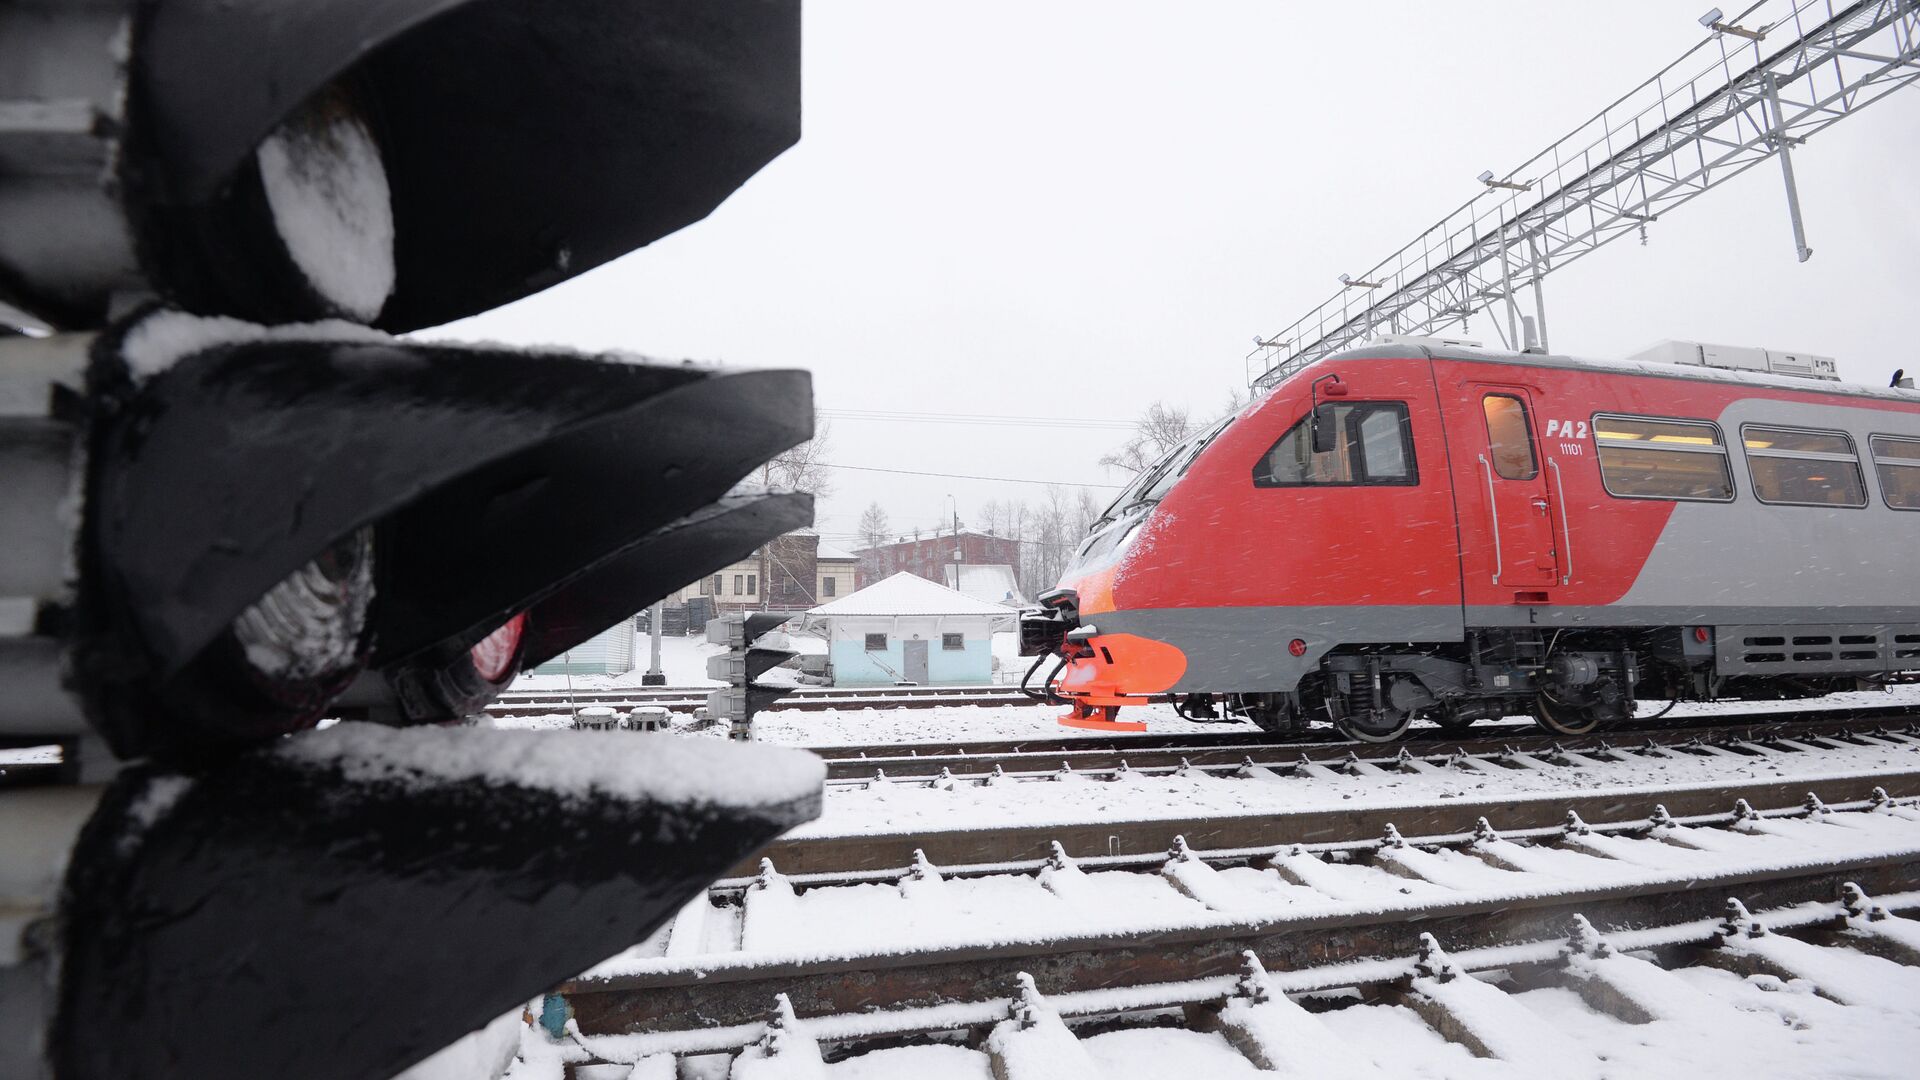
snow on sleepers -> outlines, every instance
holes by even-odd
[[[1720,946],[1702,957],[1706,963],[1727,968],[1740,975],[1769,974],[1784,979],[1806,979],[1822,997],[1847,1005],[1872,1005],[1891,999],[1910,1001],[1920,997],[1920,971],[1881,957],[1846,949],[1827,948],[1782,935],[1754,916],[1737,899],[1728,901],[1729,914],[1721,931]]]
[[[1512,840],[1557,840],[1560,847],[1638,867],[1675,867],[1696,864],[1697,855],[1683,844],[1640,844],[1614,836],[1694,824],[1724,824],[1736,820],[1736,810],[1674,819],[1658,804],[1652,817],[1587,822],[1571,810],[1568,822],[1531,828],[1501,828],[1497,835],[1510,846],[1500,848],[1511,856]],[[1288,857],[1305,853],[1362,853],[1379,847],[1379,837],[1352,840],[1245,847],[1188,847],[1191,856],[1216,866],[1261,862],[1302,885],[1288,867]],[[861,871],[823,871],[784,875],[799,890],[865,882],[894,882],[913,867],[908,863],[899,867],[878,867]],[[965,878],[1041,871],[1067,855],[1065,848],[1052,841],[1054,853],[1042,858],[939,866],[944,878]],[[1072,861],[1084,871],[1113,871],[1117,869],[1156,870],[1165,858],[1163,851],[1141,851],[1132,855],[1086,855]],[[1877,787],[1872,798],[1827,803],[1831,811],[1880,811],[1881,816],[1920,822],[1920,810],[1897,803]],[[1477,829],[1410,837],[1411,842],[1425,847],[1471,845],[1479,837]],[[732,876],[715,881],[711,894],[718,899],[736,899],[758,878],[758,866],[754,876]],[[1759,811],[1764,818],[1803,814],[1804,805]],[[1527,847],[1539,857],[1556,857],[1548,848]],[[1854,820],[1844,815],[1831,820],[1844,825]],[[1488,860],[1488,851],[1474,850],[1475,855]],[[1684,828],[1670,837],[1689,836]],[[1338,897],[1338,889],[1322,891]]]
[[[1840,852],[1815,852],[1782,840],[1767,858],[1728,863],[1718,856],[1696,870],[1657,870],[1634,882],[1541,880],[1546,875],[1508,873],[1514,884],[1448,891],[1429,884],[1412,896],[1384,891],[1354,900],[1286,903],[1259,914],[1212,911],[1190,901],[1178,912],[1157,903],[1129,930],[1123,920],[1063,936],[1057,926],[1025,929],[1018,919],[998,926],[987,940],[952,920],[918,925],[912,938],[884,945],[864,938],[822,942],[819,929],[785,911],[774,950],[683,958],[647,957],[605,965],[567,987],[588,1030],[640,1030],[681,1014],[699,1015],[724,1025],[761,1012],[771,985],[791,993],[804,1013],[836,1012],[877,996],[910,1004],[952,999],[1044,956],[1059,990],[1075,989],[1080,978],[1111,979],[1111,957],[1125,955],[1129,970],[1145,981],[1173,980],[1206,970],[1207,957],[1241,942],[1284,967],[1408,943],[1416,927],[1449,926],[1455,939],[1472,948],[1489,938],[1523,932],[1555,936],[1557,920],[1583,910],[1613,926],[1672,920],[1691,924],[1676,940],[1698,939],[1702,917],[1729,893],[1762,898],[1770,905],[1792,904],[1831,894],[1835,874],[1874,880],[1911,880],[1920,861],[1920,847],[1886,848],[1862,835]],[[1085,875],[1086,894],[1073,901],[1079,910],[1101,911],[1097,875]],[[1815,923],[1837,924],[1842,909],[1830,903],[1810,909]],[[1523,947],[1502,947],[1506,962],[1540,961]]]
[[[951,791],[832,792],[824,818],[785,835],[767,853],[793,874],[901,867],[918,847],[943,867],[1044,858],[1046,840],[1060,840],[1075,857],[1163,853],[1177,834],[1196,846],[1214,849],[1370,840],[1390,821],[1405,831],[1431,835],[1471,831],[1477,817],[1487,816],[1506,832],[1559,826],[1569,808],[1594,821],[1645,816],[1653,803],[1665,804],[1679,822],[1722,823],[1736,798],[1772,811],[1797,812],[1810,790],[1835,807],[1863,799],[1875,785],[1905,797],[1920,795],[1920,766],[1893,771],[1841,772],[1782,779],[1775,774],[1691,778],[1693,783],[1558,787],[1517,792],[1445,785],[1429,793],[1421,777],[1405,776],[1403,787],[1362,799],[1342,790],[1263,793],[1257,789],[1289,786],[1242,781],[1179,782],[1162,777],[1151,790],[1156,797],[1125,800],[1137,817],[1116,821],[1111,814],[1115,795],[1103,784],[1013,784],[1006,789],[961,787]],[[749,877],[755,868],[741,865],[727,876]]]
[[[1566,1043],[1541,1024],[1525,1008],[1495,986],[1473,978],[1457,966],[1431,934],[1421,934],[1422,950],[1401,999],[1441,1034],[1482,1057],[1497,1057],[1540,1074],[1552,1074],[1570,1050]]]
[[[1363,1043],[1342,1036],[1341,1015],[1311,1014],[1286,995],[1371,986],[1412,1007],[1441,1038],[1534,1075],[1606,1075],[1613,1069],[1618,1035],[1601,1042],[1582,1024],[1563,1031],[1496,973],[1531,966],[1576,991],[1593,1009],[1628,1024],[1654,1025],[1627,1046],[1654,1040],[1662,1051],[1702,1045],[1695,1058],[1714,1061],[1728,1042],[1758,1045],[1761,1059],[1798,1042],[1770,1011],[1736,1004],[1718,984],[1687,977],[1624,953],[1625,945],[1721,943],[1692,955],[1705,958],[1740,946],[1731,939],[1787,941],[1794,960],[1834,985],[1883,990],[1857,1031],[1885,1024],[1886,1010],[1912,1010],[1910,997],[1897,996],[1920,972],[1841,949],[1806,944],[1755,930],[1819,924],[1859,910],[1857,891],[1849,902],[1807,904],[1793,910],[1659,928],[1649,933],[1602,935],[1576,915],[1572,938],[1449,952],[1425,933],[1417,955],[1268,974],[1255,954],[1239,955],[1239,974],[1120,988],[1046,994],[1025,970],[1008,979],[1000,996],[974,997],[928,1006],[803,1017],[784,994],[772,994],[754,1022],[719,1028],[627,1035],[575,1035],[576,1044],[599,1061],[659,1063],[663,1056],[738,1052],[731,1075],[756,1080],[820,1077],[821,1048],[830,1045],[858,1054],[871,1041],[894,1045],[892,1064],[907,1066],[917,1036],[943,1035],[926,1045],[945,1055],[978,1055],[979,1073],[1012,1080],[1101,1075],[1093,1051],[1116,1023],[1146,1039],[1175,1039],[1184,1029],[1144,1020],[1129,1029],[1128,1014],[1157,1015],[1184,1007],[1186,1027],[1216,1034],[1253,1069],[1288,1075],[1347,1077],[1398,1075]],[[1877,1052],[1886,1071],[1848,1069],[1856,1075],[1898,1075],[1906,1053],[1884,1045]],[[1741,1075],[1802,1076],[1817,1051],[1778,1070]],[[1099,1017],[1099,1026],[1078,1031],[1068,1020]],[[1920,897],[1907,893],[1892,904],[1911,908]],[[981,1049],[955,1047],[952,1032]],[[1794,1014],[1806,1008],[1787,999],[1781,1006]],[[1814,982],[1815,991],[1832,999],[1828,986]]]

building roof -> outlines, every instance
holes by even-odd
[[[965,595],[1001,606],[1024,607],[1025,601],[1019,592],[1013,568],[1006,564],[978,564],[960,563],[943,566],[944,575],[950,585],[954,585]],[[956,570],[958,579],[955,583]]]
[[[1005,542],[1012,542],[1009,538],[974,529],[963,529],[958,532],[931,532],[924,535],[911,536],[901,535],[894,541],[863,547],[857,550],[863,553],[939,540],[951,540],[968,537]]]
[[[859,561],[857,556],[845,550],[822,541],[818,546],[816,556],[817,560],[840,561]]]
[[[807,614],[815,616],[927,616],[950,615],[1004,616],[1009,613],[1004,606],[975,599],[955,590],[906,572],[900,572],[871,586],[810,610]]]

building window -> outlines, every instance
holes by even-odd
[[[1843,432],[1819,431],[1746,425],[1740,430],[1756,498],[1765,503],[1820,506],[1863,507],[1867,504],[1862,472],[1851,438]]]
[[[1593,419],[1596,452],[1605,489],[1615,497],[1675,500],[1730,501],[1735,497],[1730,468],[1720,429],[1711,422],[1596,414]]]
[[[1320,424],[1331,427],[1334,447],[1326,453],[1313,453],[1310,417],[1297,422],[1256,464],[1253,478],[1256,487],[1319,485],[1418,485],[1409,417],[1405,404],[1394,402],[1359,402],[1320,405],[1316,411]]]
[[[746,593],[749,595],[757,595],[757,574],[748,574],[746,577]]]
[[[1526,409],[1523,400],[1510,394],[1488,394],[1482,398],[1493,468],[1499,477],[1511,480],[1532,480],[1538,475],[1538,468]]]
[[[717,598],[723,594],[723,575],[717,573],[712,576],[712,595]]]
[[[942,633],[942,649],[948,651],[957,651],[964,650],[964,635],[960,633]]]
[[[869,633],[864,635],[865,639],[864,652],[885,652],[888,648],[888,642],[887,635],[883,633]]]
[[[1885,502],[1891,508],[1903,510],[1920,510],[1920,439],[1901,438],[1892,436],[1875,435],[1870,437],[1870,447],[1876,464],[1876,472]]]
[[[836,595],[837,579],[831,576],[827,576],[822,579],[822,595],[826,597],[831,597]]]

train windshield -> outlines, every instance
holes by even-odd
[[[1171,449],[1141,473],[1103,512],[1093,526],[1096,530],[1137,505],[1157,503],[1180,479],[1198,456],[1233,420],[1231,416]]]

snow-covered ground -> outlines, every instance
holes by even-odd
[[[1556,848],[1487,840],[1468,850],[1382,850],[1376,859],[1404,861],[1401,872],[1298,855],[1283,857],[1286,871],[1245,867],[1222,870],[1174,859],[1158,873],[1048,869],[1039,874],[944,880],[932,872],[891,883],[818,888],[797,895],[780,881],[747,894],[745,912],[694,902],[702,910],[597,970],[598,975],[696,970],[706,976],[736,965],[803,964],[838,958],[1132,930],[1228,926],[1247,916],[1310,917],[1355,910],[1417,912],[1437,898],[1485,903],[1630,880],[1662,880],[1672,889],[1705,872],[1734,874],[1831,858],[1911,850],[1920,839],[1920,812],[1903,809],[1744,824],[1730,829],[1675,828],[1656,836],[1575,838]],[[1920,971],[1861,953],[1769,935],[1724,946],[1767,955],[1805,979],[1748,978],[1705,968],[1662,969],[1633,953],[1573,958],[1570,967],[1621,988],[1655,1019],[1630,1025],[1597,1010],[1567,987],[1499,988],[1499,972],[1450,982],[1420,977],[1409,987],[1414,996],[1441,1003],[1499,1056],[1478,1059],[1403,1004],[1357,1004],[1331,1013],[1305,1014],[1274,991],[1270,1008],[1244,1000],[1228,1006],[1230,1023],[1265,1022],[1292,1075],[1457,1078],[1711,1076],[1753,1080],[1808,1076],[1901,1077],[1920,1048]],[[1171,1026],[1068,1032],[1042,1001],[1052,1051],[1074,1070],[1018,1072],[1019,1076],[1254,1076],[1249,1059],[1219,1034]],[[988,1076],[995,1051],[1004,1065],[1021,1055],[1003,1026],[976,1049],[947,1045],[890,1047],[821,1067],[806,1038],[808,1022],[788,1018],[791,1043],[813,1067],[753,1074],[780,1077]],[[546,1080],[564,1048],[529,1030],[514,1078]],[[616,1051],[629,1044],[619,1036],[587,1040],[595,1050]],[[1474,856],[1475,849],[1527,871],[1496,868]],[[698,938],[688,946],[673,940],[689,923]]]
[[[1806,754],[1727,758],[1684,754],[1547,769],[1505,770],[1498,774],[1450,770],[1438,773],[1319,777],[1309,780],[1268,773],[1251,779],[1207,774],[1135,776],[1120,782],[1095,779],[981,785],[964,782],[947,791],[909,782],[876,786],[831,786],[822,818],[793,832],[795,836],[908,833],[957,828],[1049,824],[1128,817],[1172,818],[1345,807],[1379,807],[1502,793],[1520,795],[1572,791],[1591,793],[1764,780],[1812,780],[1831,775],[1920,769],[1920,746],[1873,746]],[[1068,738],[1094,734],[1057,725],[1058,706],[954,706],[926,709],[820,711],[772,710],[755,717],[757,739],[796,746],[927,743],[969,739]],[[1676,707],[1672,717],[1920,702],[1920,685],[1880,692],[1844,694],[1808,702],[1730,702]],[[1136,710],[1155,735],[1234,730],[1237,725],[1195,724],[1174,716],[1169,705]],[[501,726],[566,726],[571,718],[560,716],[495,720]],[[1525,721],[1478,725],[1474,731],[1533,731]],[[677,719],[684,730],[692,719]]]
[[[803,963],[1001,943],[1042,943],[1065,936],[1186,929],[1224,931],[1247,920],[1418,912],[1437,902],[1515,903],[1574,890],[1629,884],[1678,890],[1705,875],[1756,873],[1851,857],[1871,859],[1920,849],[1920,811],[1898,807],[1880,812],[1836,812],[1817,819],[1768,819],[1734,828],[1667,826],[1646,837],[1592,834],[1554,845],[1522,844],[1497,837],[1476,841],[1465,850],[1404,847],[1376,851],[1371,865],[1299,852],[1274,857],[1275,867],[1214,867],[1187,852],[1169,857],[1157,872],[1083,871],[1066,859],[1033,873],[1005,873],[973,878],[943,878],[937,868],[921,864],[897,882],[827,886],[797,891],[776,875],[747,891],[744,905],[717,907],[702,898],[690,906],[693,915],[589,973],[603,976],[774,963]]]
[[[1662,789],[1777,780],[1815,781],[1822,778],[1920,769],[1920,746],[1905,744],[1837,749],[1825,752],[1729,757],[1682,754],[1536,769],[1474,770],[1296,777],[1258,769],[1251,778],[1194,771],[1184,775],[1133,775],[1123,780],[1080,778],[981,785],[963,782],[946,789],[905,782],[830,787],[822,817],[789,833],[793,837],[945,831],[961,827],[1033,826],[1117,819],[1161,819],[1316,810],[1412,806],[1438,800],[1578,792],[1586,796],[1620,792],[1645,813]]]

